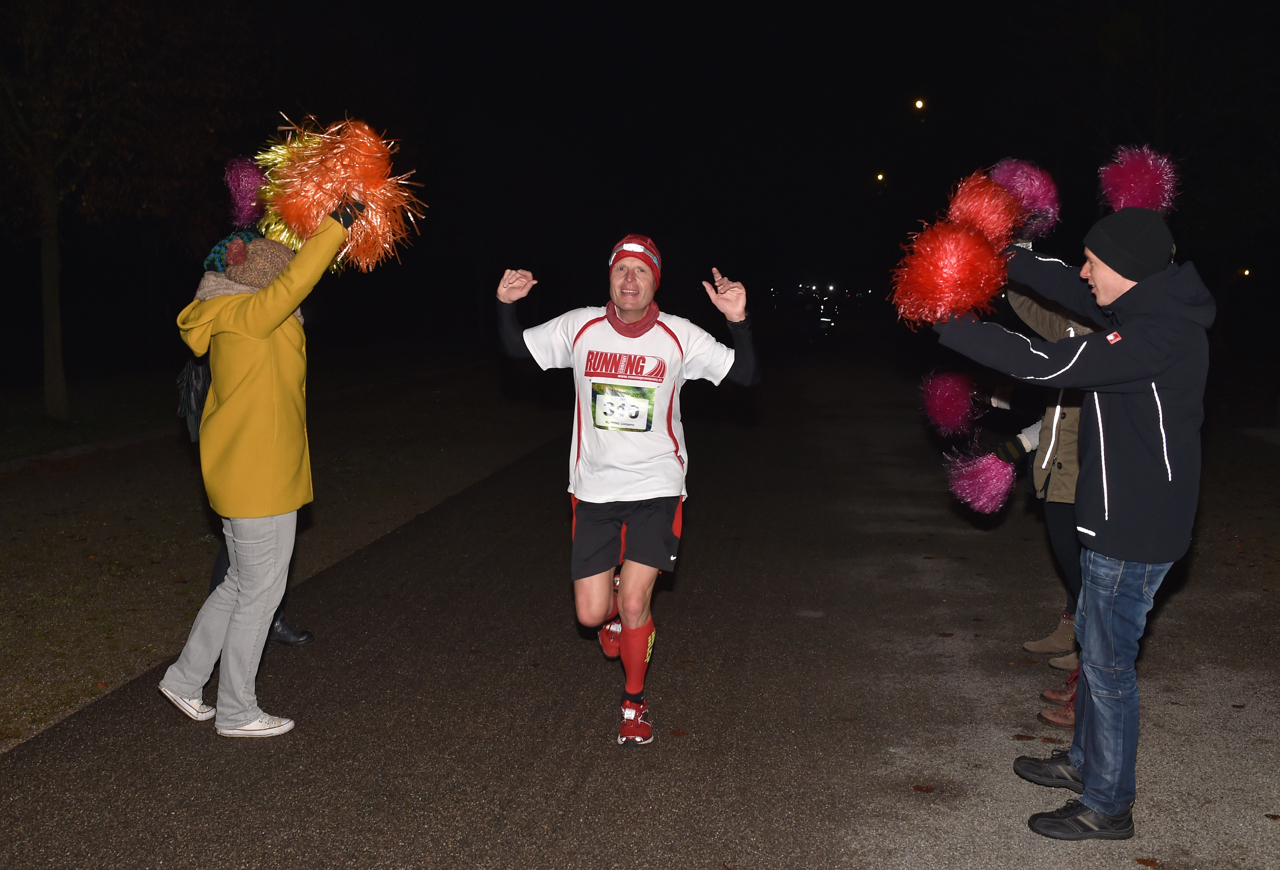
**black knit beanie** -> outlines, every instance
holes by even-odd
[[[1159,211],[1136,207],[1127,207],[1106,216],[1093,225],[1084,238],[1084,244],[1101,261],[1124,278],[1134,281],[1141,281],[1164,270],[1171,261],[1175,242]]]

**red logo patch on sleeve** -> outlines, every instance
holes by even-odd
[[[1122,337],[1117,330],[1107,335],[1106,339],[1109,343],[1113,345],[1121,341]]]

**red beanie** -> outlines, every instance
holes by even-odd
[[[659,287],[662,267],[660,253],[652,240],[645,236],[632,234],[625,237],[619,242],[615,246],[609,260],[610,271],[617,260],[632,256],[651,265],[654,275],[654,284],[655,288]]]

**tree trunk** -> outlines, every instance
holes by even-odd
[[[41,264],[43,315],[44,395],[46,415],[64,422],[69,421],[69,406],[66,380],[63,362],[60,293],[60,256],[58,224],[59,198],[54,185],[46,183],[40,188]]]

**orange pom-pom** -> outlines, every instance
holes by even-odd
[[[894,291],[891,297],[901,318],[911,324],[933,324],[970,311],[988,312],[993,310],[989,301],[1006,283],[1007,261],[977,229],[945,221],[924,229],[907,247],[908,253],[894,272]]]
[[[1000,251],[1007,247],[1012,238],[1014,230],[1022,224],[1024,218],[1022,207],[1006,189],[982,172],[978,172],[961,181],[957,186],[951,197],[947,218],[949,222],[971,226],[984,236],[995,250]]]
[[[268,183],[265,195],[268,211],[260,225],[265,235],[291,243],[290,233],[303,241],[316,231],[323,219],[346,201],[360,202],[366,207],[350,230],[347,241],[337,258],[341,262],[350,262],[367,272],[387,257],[395,254],[395,246],[408,237],[408,223],[420,215],[421,204],[408,188],[407,175],[391,176],[391,156],[396,150],[394,144],[384,141],[365,122],[346,120],[319,131],[313,119],[308,119],[303,126],[293,126],[285,141],[260,154],[257,161],[267,170]]]

